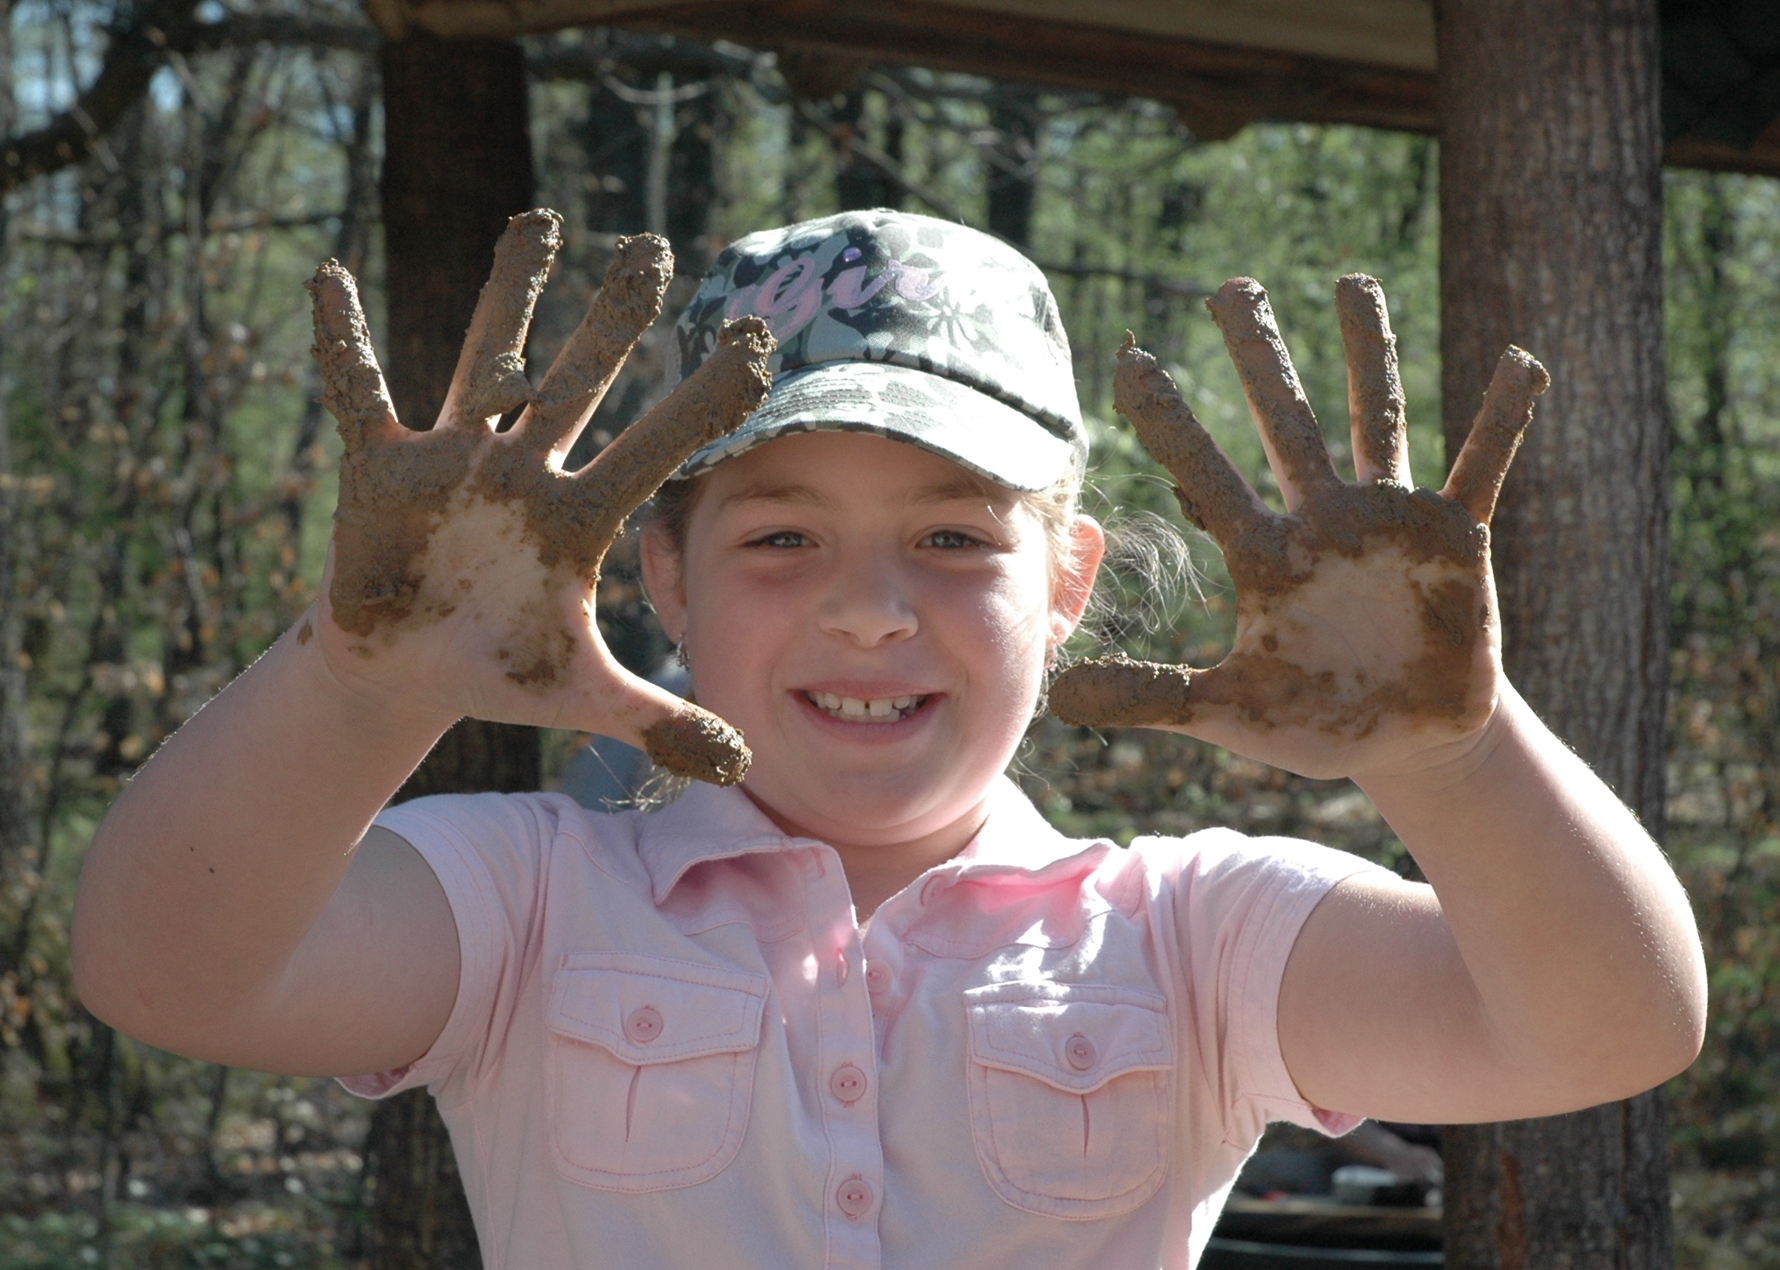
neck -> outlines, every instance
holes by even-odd
[[[987,819],[990,799],[987,795],[968,811],[936,831],[904,840],[847,842],[823,835],[798,824],[756,799],[756,806],[784,832],[792,836],[818,839],[832,846],[842,861],[858,921],[863,925],[883,902],[900,891],[923,873],[957,855],[973,840]]]

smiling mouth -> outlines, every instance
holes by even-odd
[[[806,699],[829,717],[850,722],[889,723],[908,717],[928,701],[931,694],[898,696],[874,699],[859,699],[826,692],[804,692]]]

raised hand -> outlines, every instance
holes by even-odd
[[[306,622],[298,638],[320,637],[338,675],[382,689],[429,696],[454,714],[607,733],[644,747],[658,765],[722,785],[742,779],[750,758],[739,735],[720,719],[622,670],[603,647],[593,613],[601,560],[628,516],[700,445],[737,427],[767,394],[772,336],[752,317],[725,327],[716,350],[690,378],[578,472],[565,472],[563,461],[644,329],[656,319],[673,266],[668,243],[653,234],[621,239],[601,292],[535,392],[526,376],[522,350],[534,307],[561,239],[557,214],[542,209],[514,217],[501,238],[440,417],[430,432],[399,424],[370,343],[354,280],[336,261],[324,264],[310,285],[325,401],[344,440],[338,508],[319,631]],[[502,414],[526,407],[511,430],[496,431]]]
[[[1128,337],[1115,380],[1115,404],[1176,482],[1183,513],[1219,543],[1236,589],[1237,628],[1230,655],[1209,669],[1135,662],[1121,656],[1084,662],[1065,671],[1049,690],[1050,709],[1066,723],[1093,726],[1146,726],[1178,730],[1301,774],[1329,777],[1413,768],[1435,749],[1477,735],[1493,710],[1500,687],[1500,638],[1490,566],[1488,526],[1503,479],[1548,376],[1536,360],[1513,346],[1503,354],[1466,444],[1440,493],[1410,487],[1402,386],[1382,290],[1372,278],[1352,274],[1337,283],[1336,299],[1347,357],[1356,484],[1339,480],[1260,285],[1248,278],[1231,280],[1207,303],[1225,338],[1287,509],[1283,516],[1268,509],[1184,403],[1170,377]]]

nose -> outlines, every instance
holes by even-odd
[[[909,638],[918,630],[918,622],[907,583],[895,561],[875,553],[865,557],[856,556],[837,563],[819,618],[820,629],[865,649]]]

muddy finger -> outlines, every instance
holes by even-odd
[[[398,427],[394,408],[372,346],[354,278],[338,261],[330,259],[320,266],[312,280],[304,284],[311,294],[314,331],[313,351],[323,380],[323,405],[335,418],[348,454],[359,450],[381,431]]]
[[[1295,509],[1309,491],[1338,482],[1316,420],[1278,330],[1265,290],[1252,278],[1237,278],[1226,283],[1206,302],[1239,373],[1245,395],[1288,509]]]
[[[1488,524],[1510,465],[1532,417],[1535,399],[1549,386],[1550,376],[1538,361],[1522,349],[1511,345],[1501,356],[1479,412],[1441,493],[1460,502],[1479,524]]]
[[[549,452],[559,464],[603,398],[643,331],[657,319],[673,269],[673,256],[667,240],[651,233],[620,239],[603,284],[576,331],[551,365],[522,424],[527,445]]]
[[[1193,718],[1192,681],[1200,672],[1186,666],[1141,662],[1118,655],[1081,662],[1065,670],[1048,688],[1049,712],[1071,726],[1100,727],[1186,726]]]
[[[524,365],[524,345],[536,303],[561,240],[561,217],[547,209],[536,209],[512,217],[495,246],[493,267],[480,295],[440,417],[441,426],[483,425],[532,399]]]
[[[1382,482],[1407,487],[1411,484],[1408,454],[1405,399],[1401,381],[1396,344],[1382,287],[1376,279],[1357,273],[1342,277],[1336,284],[1336,306],[1346,354],[1351,430],[1356,479],[1361,482]]]
[[[645,750],[656,765],[674,774],[721,786],[734,785],[743,779],[751,763],[751,754],[739,731],[717,716],[689,703],[678,711],[645,728],[642,735]]]
[[[614,536],[625,517],[659,488],[688,456],[704,444],[736,429],[765,399],[773,381],[766,365],[776,345],[763,320],[751,317],[724,324],[711,356],[664,400],[625,430],[575,477],[578,501],[599,509],[600,521],[595,535]]]
[[[1137,347],[1134,335],[1128,331],[1114,379],[1115,408],[1134,425],[1145,448],[1177,481],[1177,494],[1185,516],[1223,545],[1233,541],[1244,529],[1272,514],[1183,400],[1178,388],[1152,355]]]

